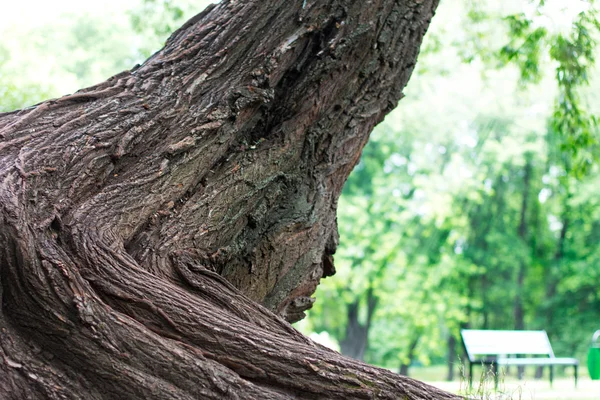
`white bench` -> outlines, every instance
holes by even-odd
[[[498,384],[498,368],[504,366],[548,366],[550,370],[549,379],[552,386],[553,376],[553,367],[557,365],[574,367],[575,386],[577,386],[578,370],[578,360],[574,358],[557,358],[554,354],[546,332],[542,331],[481,330],[462,329],[461,333],[462,341],[469,360],[469,381],[472,386],[473,365],[478,364],[491,367],[494,373],[496,388]]]

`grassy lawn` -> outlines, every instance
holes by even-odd
[[[537,380],[527,375],[522,381],[512,376],[503,377],[499,386],[499,390],[495,393],[493,379],[487,379],[482,383],[474,381],[473,398],[491,400],[578,400],[588,400],[593,399],[600,400],[600,381],[593,381],[589,379],[584,368],[580,367],[581,376],[576,389],[574,385],[574,379],[570,376],[557,376],[551,388],[547,377]],[[454,393],[464,394],[467,385],[464,379],[451,382],[444,381],[447,368],[440,366],[417,368],[411,369],[411,377],[427,382],[432,385]]]

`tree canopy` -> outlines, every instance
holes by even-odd
[[[598,184],[596,100],[600,83],[595,62],[597,33],[596,4],[569,12],[559,8],[552,11],[550,3],[524,7],[525,3],[464,2],[461,7],[443,2],[424,43],[417,70],[406,91],[407,99],[375,130],[340,199],[339,220],[341,243],[336,257],[338,276],[324,281],[315,295],[319,300],[300,327],[306,332],[327,332],[344,353],[406,373],[408,364],[425,365],[447,361],[456,366],[460,356],[458,329],[465,327],[489,329],[547,329],[557,353],[578,355],[583,361],[590,338],[597,327],[599,299],[597,263],[598,207],[593,188]]]

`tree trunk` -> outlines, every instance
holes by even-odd
[[[567,236],[568,231],[570,227],[570,223],[571,208],[570,203],[572,195],[568,182],[565,188],[566,193],[563,199],[563,208],[561,218],[562,225],[556,247],[556,250],[551,264],[546,274],[545,293],[547,299],[544,312],[546,321],[547,330],[550,330],[550,336],[554,327],[554,307],[553,300],[556,295],[561,278],[561,265],[564,261]],[[543,367],[538,367],[535,374],[535,378],[540,379],[543,377]]]
[[[448,337],[448,342],[447,364],[448,370],[446,380],[449,381],[453,381],[455,377],[455,372],[454,365],[458,362],[458,358],[456,348],[456,338],[451,332]]]
[[[142,64],[93,87],[24,110],[0,115],[0,399],[188,399],[381,398],[434,399],[457,398],[423,384],[361,363],[317,345],[294,330],[287,321],[300,320],[321,277],[333,274],[332,256],[337,243],[335,215],[337,197],[374,125],[395,106],[411,73],[423,37],[438,0],[377,1],[230,1],[210,7],[173,34],[164,48]]]
[[[524,301],[523,297],[525,276],[527,268],[526,260],[522,259],[518,266],[516,282],[516,290],[513,313],[515,322],[514,326],[515,330],[525,330],[524,315]],[[523,187],[523,193],[520,214],[520,220],[518,230],[518,235],[523,245],[527,245],[527,219],[530,184],[532,169],[532,162],[528,157],[524,168]],[[523,379],[524,373],[524,366],[517,366],[517,375],[519,379]],[[508,368],[506,368],[506,373],[508,376]],[[521,355],[516,356],[521,358]]]
[[[561,269],[561,265],[565,256],[565,250],[567,238],[567,233],[570,226],[570,215],[571,211],[570,202],[572,196],[569,185],[565,188],[566,194],[563,200],[563,209],[561,219],[561,229],[557,243],[554,257],[546,276],[546,295],[547,303],[545,312],[546,314],[546,323],[550,330],[554,325],[554,311],[552,301],[556,295],[560,281]]]
[[[345,336],[340,342],[340,349],[342,354],[358,360],[364,360],[364,356],[368,346],[368,337],[372,319],[378,300],[373,291],[372,286],[370,286],[366,293],[366,314],[366,322],[360,323],[359,316],[360,298],[349,304],[347,310],[347,320]]]
[[[412,363],[414,359],[415,353],[416,348],[421,337],[421,332],[416,332],[410,342],[407,356],[408,362],[402,362],[399,369],[399,374],[403,376],[408,376],[409,372],[409,368]]]
[[[525,330],[524,315],[524,303],[523,295],[525,278],[527,267],[526,260],[521,260],[518,267],[516,282],[516,291],[514,305],[514,315],[515,323],[514,328],[517,330]],[[522,203],[520,213],[520,220],[518,230],[518,235],[524,245],[528,245],[527,240],[527,219],[529,196],[532,167],[531,160],[528,159],[525,165],[523,181],[523,190]]]

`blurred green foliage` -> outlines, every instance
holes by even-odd
[[[589,75],[595,63],[595,53],[600,25],[597,19],[597,11],[593,2],[582,2],[580,12],[575,15],[568,30],[549,31],[547,27],[541,26],[539,21],[544,15],[544,2],[541,2],[536,10],[528,16],[524,13],[510,15],[505,18],[509,26],[509,43],[500,50],[499,57],[503,63],[514,62],[520,69],[522,83],[539,83],[541,76],[540,68],[544,63],[541,57],[548,56],[555,65],[555,78],[559,92],[557,97],[551,122],[555,131],[560,133],[562,138],[561,150],[572,153],[572,163],[569,167],[572,173],[579,176],[586,174],[593,163],[600,155],[598,151],[598,127],[596,117],[588,112],[580,97],[580,87],[589,85]]]
[[[598,31],[595,4],[575,10],[550,9],[550,3],[467,1],[442,2],[423,45],[419,62],[399,108],[376,128],[362,158],[347,182],[338,209],[341,243],[336,256],[337,276],[323,281],[316,294],[317,302],[299,327],[306,332],[328,331],[341,345],[342,352],[356,357],[356,351],[343,344],[365,347],[364,360],[400,371],[410,364],[454,362],[462,355],[458,333],[461,327],[489,329],[547,329],[558,355],[584,357],[592,333],[600,327],[600,278],[597,240],[600,234],[600,210],[593,190],[598,184],[596,107],[600,85],[595,60]],[[363,341],[350,327],[359,325],[369,333]]]
[[[185,21],[204,9],[209,4],[219,2],[216,0],[212,1],[208,0],[140,0],[138,4],[128,12],[133,28],[144,38],[144,42],[139,49],[146,58],[163,46],[166,39],[170,34],[182,25]]]
[[[180,0],[176,2],[167,0],[131,0],[120,3],[116,1],[108,2],[102,7],[94,7],[93,3],[83,3],[51,18],[31,18],[31,21],[42,21],[28,25],[15,20],[0,18],[0,34],[4,39],[0,45],[0,112],[12,110],[32,105],[49,98],[61,96],[102,81],[145,60],[148,56],[162,47],[170,32],[208,5],[209,1]],[[33,12],[21,6],[23,15]]]
[[[7,112],[24,106],[25,105],[38,103],[49,97],[52,91],[48,86],[27,81],[20,81],[14,78],[18,75],[18,69],[7,66],[10,56],[10,51],[4,46],[0,44],[0,80],[0,112]]]

